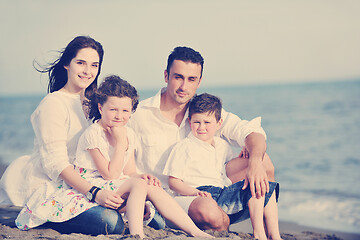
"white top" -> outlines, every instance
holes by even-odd
[[[173,145],[186,137],[191,130],[187,120],[188,116],[188,109],[184,118],[179,126],[173,122],[165,118],[160,111],[161,92],[164,92],[167,88],[163,88],[153,97],[141,101],[136,111],[129,121],[128,125],[136,132],[141,145],[136,161],[139,171],[151,174],[159,178],[166,189],[168,182],[167,177],[162,174],[171,149]],[[242,120],[234,114],[222,110],[223,123],[221,128],[217,131],[216,135],[225,139],[233,145],[238,146],[245,146],[245,139],[250,133],[255,132],[263,134],[266,139],[266,135],[261,126],[261,117],[256,118],[251,121]]]
[[[44,195],[50,193],[53,186],[60,182],[59,175],[65,168],[73,163],[75,156],[77,143],[79,138],[82,133],[89,125],[82,109],[81,101],[79,95],[71,94],[60,91],[56,91],[47,95],[40,103],[31,116],[31,122],[35,133],[34,146],[33,152],[31,156],[24,156],[17,159],[10,164],[0,181],[0,204],[13,204],[19,206],[23,206],[35,189],[44,188]]]
[[[225,162],[230,160],[237,156],[233,153],[229,144],[224,140],[218,137],[214,137],[214,146],[197,138],[190,132],[189,136],[175,145],[171,152],[163,173],[164,175],[171,176],[181,179],[188,185],[195,188],[201,186],[210,185],[218,187],[222,187],[231,185],[231,180],[226,175],[225,166]]]
[[[88,170],[98,170],[88,150],[89,149],[93,149],[98,148],[106,160],[110,161],[115,149],[110,145],[103,128],[99,123],[95,123],[89,127],[85,131],[80,138],[79,141],[75,159],[74,164],[78,167],[84,168]],[[125,155],[122,172],[131,154],[135,148],[135,134],[133,130],[125,126],[127,130],[127,134],[128,140],[129,145]],[[124,176],[123,172],[119,178],[125,177]]]
[[[37,189],[28,200],[15,221],[17,227],[23,230],[36,227],[48,221],[55,222],[64,222],[77,216],[92,207],[97,206],[97,203],[90,202],[85,196],[62,181],[56,188],[48,188],[45,195],[42,188]],[[118,179],[105,180],[98,171],[91,156],[86,149],[91,149],[98,148],[103,156],[109,161],[115,149],[109,143],[103,129],[98,123],[94,123],[86,129],[79,139],[75,163],[76,165],[75,170],[86,180],[93,185],[105,190],[116,191],[129,177],[122,173]],[[127,128],[127,133],[129,145],[125,154],[124,167],[134,149],[135,134],[131,129]]]

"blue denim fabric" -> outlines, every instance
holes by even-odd
[[[147,226],[151,227],[157,230],[164,229],[166,227],[166,223],[164,218],[159,214],[157,210],[156,209],[155,214],[153,218]]]
[[[244,184],[244,180],[228,186],[226,186],[223,188],[211,186],[201,186],[196,189],[203,191],[210,192],[213,198],[224,211],[226,213],[229,215],[230,221],[231,224],[242,221],[250,217],[247,204],[251,197],[250,187],[247,187],[244,191],[242,188]],[[275,190],[276,194],[276,200],[278,199],[279,191],[279,184],[275,182],[269,182],[270,187],[269,192],[265,194],[265,199],[264,208]]]
[[[63,234],[78,233],[93,235],[105,234],[122,234],[124,230],[124,223],[122,218],[120,214],[115,210],[107,208],[100,206],[95,206],[84,212],[74,218],[64,222],[48,222],[40,226],[41,227],[51,228]]]

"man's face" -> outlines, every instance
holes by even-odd
[[[165,74],[165,81],[168,85],[167,86],[167,93],[172,99],[172,100],[180,105],[188,103],[195,94],[197,89],[200,85],[201,79],[201,65],[196,63],[189,62],[185,62],[180,60],[175,60],[171,66],[169,74],[165,69],[164,76]]]

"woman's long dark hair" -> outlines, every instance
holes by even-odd
[[[50,67],[46,67],[41,70],[34,65],[34,68],[38,71],[42,73],[48,73],[49,76],[48,93],[53,93],[51,92],[57,91],[64,87],[68,80],[67,71],[63,66],[68,66],[73,58],[77,55],[78,51],[84,48],[91,48],[97,51],[99,58],[99,68],[98,73],[93,82],[86,88],[85,92],[85,96],[88,97],[97,89],[97,84],[98,76],[100,75],[103,58],[104,53],[102,45],[89,36],[76,36],[66,47],[66,48],[59,52],[60,54],[58,59],[48,65]],[[35,61],[38,66],[41,66]]]

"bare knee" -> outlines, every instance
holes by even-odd
[[[248,166],[248,159],[237,157],[239,158],[235,158],[228,162],[225,167],[227,176],[232,182],[233,183],[235,183],[244,179],[245,179]]]
[[[265,153],[263,161],[263,164],[265,168],[269,181],[275,181],[275,168],[269,156]]]
[[[131,181],[131,189],[135,189],[133,188],[139,189],[143,189],[144,191],[148,189],[147,188],[148,185],[144,179],[138,178],[132,178]]]
[[[218,231],[228,230],[230,221],[228,216],[218,205],[212,198],[203,197],[199,197],[194,200],[191,204],[188,211],[189,215],[199,228],[204,229],[210,229]]]

